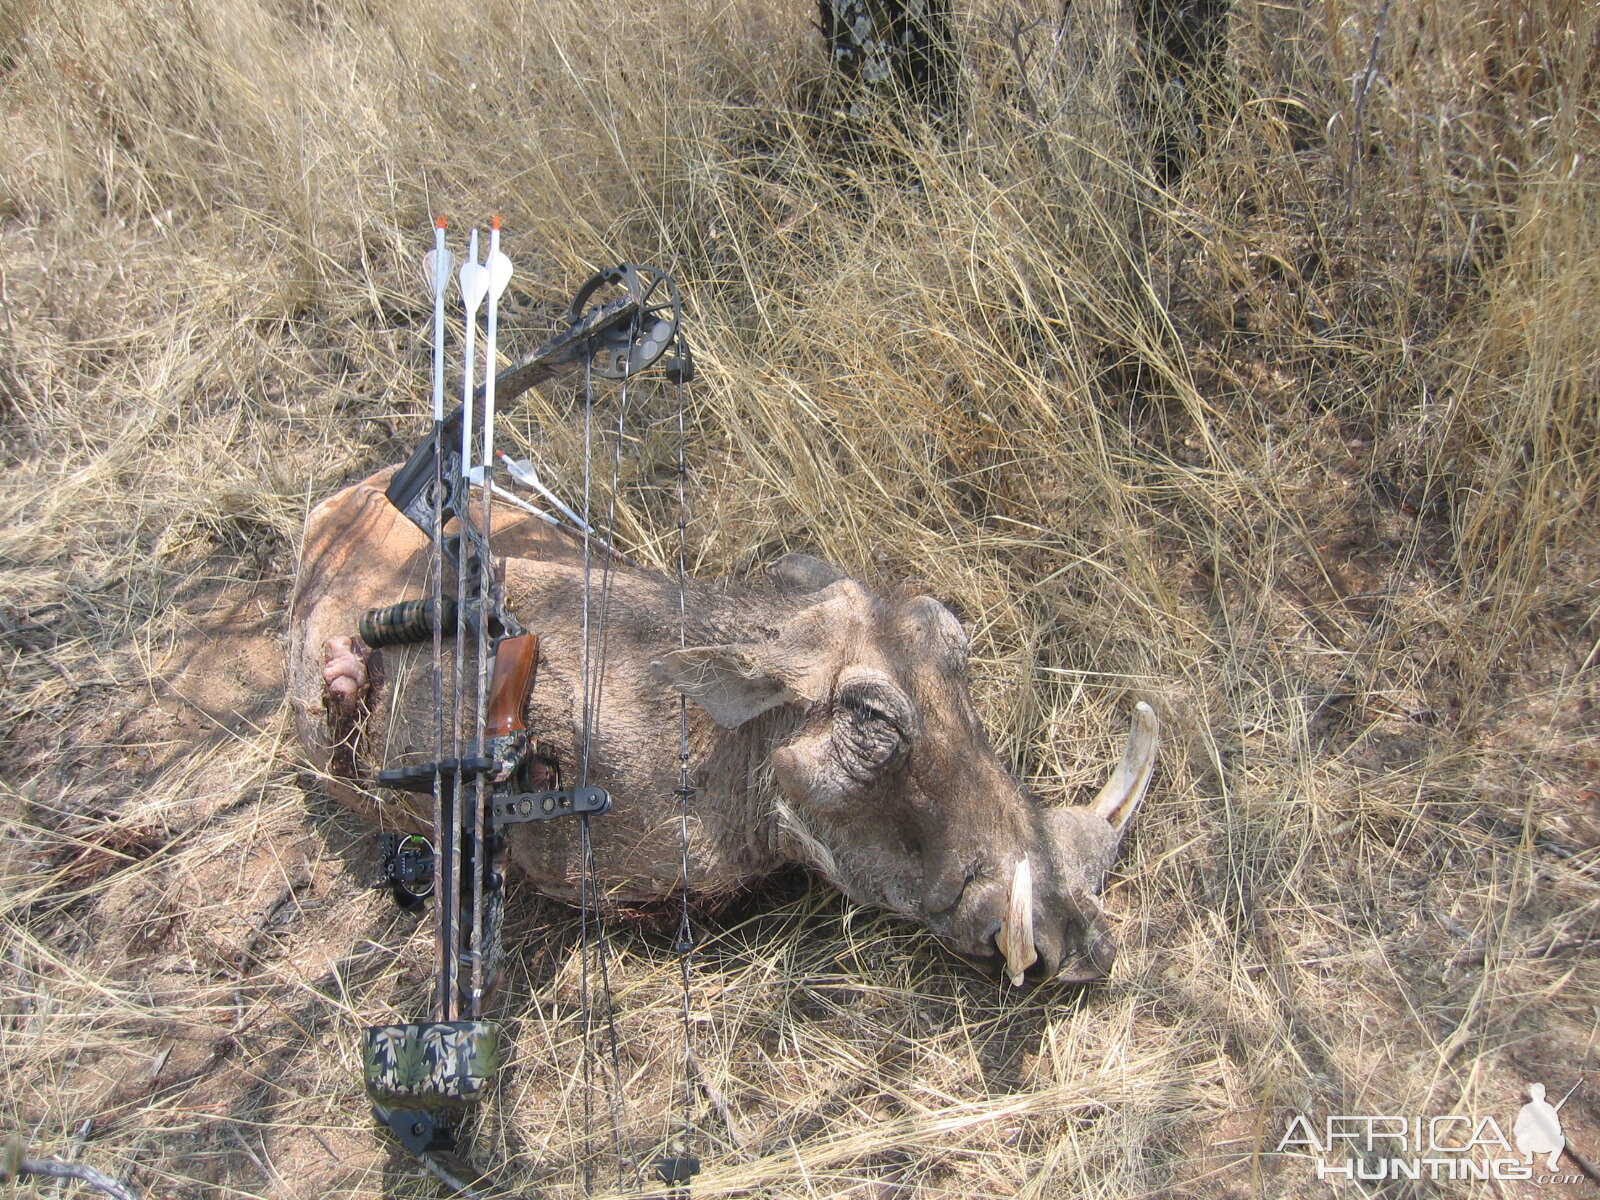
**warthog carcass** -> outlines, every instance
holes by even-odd
[[[1098,798],[1086,806],[1041,807],[996,756],[968,696],[967,636],[955,616],[934,598],[880,595],[810,555],[788,555],[774,564],[767,587],[689,582],[687,649],[679,649],[677,580],[615,559],[611,563],[602,686],[590,746],[590,781],[611,791],[616,807],[592,826],[602,892],[629,903],[671,896],[680,876],[678,692],[689,696],[693,805],[689,819],[689,885],[696,893],[725,893],[788,863],[805,863],[858,903],[880,906],[925,925],[953,950],[1021,979],[1083,982],[1105,976],[1115,949],[1097,896],[1148,782],[1156,754],[1157,724],[1148,705],[1137,705],[1127,752]],[[435,716],[426,645],[369,650],[355,637],[364,610],[423,595],[431,546],[384,498],[387,470],[324,501],[310,513],[290,618],[290,690],[302,747],[345,806],[388,827],[421,829],[428,800],[374,791],[377,770],[429,757]],[[495,553],[503,557],[506,604],[541,641],[541,665],[527,710],[528,728],[574,772],[583,707],[582,624],[585,585],[581,541],[575,536],[508,509],[495,513]],[[583,863],[574,821],[511,826],[508,856],[540,892],[567,900],[578,898]],[[595,550],[591,586],[598,596],[602,554]]]

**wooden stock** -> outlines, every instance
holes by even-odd
[[[493,737],[507,735],[523,728],[525,722],[524,709],[531,690],[538,663],[538,636],[530,634],[524,636],[501,638],[496,647],[494,671],[487,706],[486,736]]]

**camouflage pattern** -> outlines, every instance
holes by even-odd
[[[821,28],[835,67],[855,91],[845,110],[852,117],[866,117],[875,107],[874,98],[882,99],[899,91],[941,110],[946,106],[955,68],[950,31],[949,0],[818,0]]]
[[[502,934],[504,919],[505,889],[501,887],[487,892],[484,898],[483,931],[481,942],[484,964],[483,976],[486,992],[492,990],[500,979],[503,961],[503,941]],[[503,856],[497,856],[491,862],[491,868],[504,871]]]
[[[407,1108],[464,1107],[481,1099],[501,1061],[500,1031],[496,1024],[486,1021],[462,1021],[369,1027],[364,1030],[363,1073],[368,1096],[375,1104]]]

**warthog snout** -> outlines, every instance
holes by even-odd
[[[1115,957],[1115,941],[1094,896],[1062,888],[1053,871],[1033,872],[1031,860],[1021,859],[1007,878],[970,879],[956,904],[944,911],[927,913],[928,927],[952,950],[987,970],[1001,973],[1015,986],[1048,982],[1087,983],[1107,977]]]
[[[1085,983],[1108,977],[1115,958],[1115,939],[1098,894],[1150,780],[1159,735],[1153,711],[1143,703],[1137,706],[1128,747],[1107,785],[1093,803],[1079,807],[1044,809],[1029,795],[1022,802],[1038,811],[1037,837],[1006,867],[967,868],[956,878],[950,866],[929,873],[934,883],[924,895],[924,911],[929,927],[955,952],[1003,972],[1013,985],[1044,982]]]

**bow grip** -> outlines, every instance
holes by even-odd
[[[485,732],[487,737],[501,737],[522,730],[525,724],[525,706],[532,687],[538,664],[538,635],[528,634],[501,638],[496,645],[494,670],[488,700]]]

